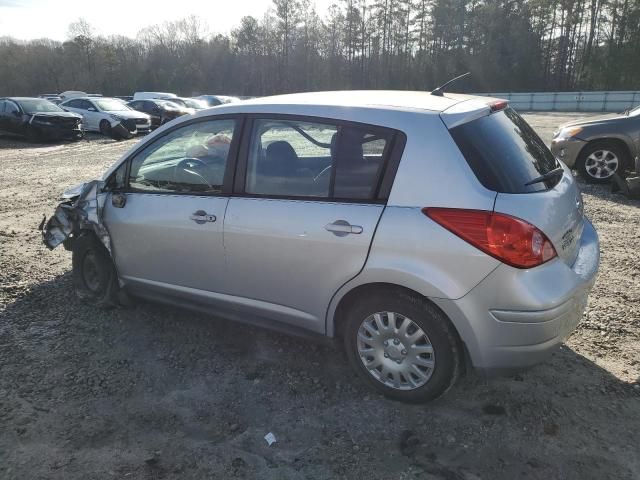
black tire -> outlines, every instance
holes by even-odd
[[[440,397],[450,389],[460,375],[463,367],[462,347],[457,333],[447,318],[439,309],[422,297],[402,290],[385,289],[357,299],[346,312],[346,323],[343,338],[347,356],[351,365],[366,382],[389,398],[412,403],[426,402]],[[357,342],[358,332],[363,321],[377,312],[394,312],[410,319],[426,333],[433,349],[435,363],[430,377],[425,384],[410,390],[400,390],[384,384],[372,375],[359,356]]]
[[[100,133],[105,136],[111,137],[111,129],[112,131],[111,124],[106,120],[102,120],[99,125]]]
[[[109,253],[92,233],[83,233],[73,241],[72,253],[73,281],[74,290],[79,299],[86,303],[97,307],[106,309],[115,307],[118,303],[118,287],[117,274]]]
[[[607,140],[590,142],[580,153],[576,162],[576,168],[583,179],[589,183],[601,184],[610,182],[614,174],[624,177],[630,161],[627,151],[618,144]],[[617,168],[614,169],[612,174],[598,179],[598,171],[596,167],[589,168],[588,159],[592,154],[596,154],[600,151],[608,151],[617,158]]]

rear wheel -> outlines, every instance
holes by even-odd
[[[419,296],[400,291],[385,291],[380,294],[363,297],[354,303],[347,314],[347,323],[344,335],[344,344],[351,365],[370,385],[390,398],[410,402],[425,402],[441,396],[454,384],[462,369],[459,340],[456,333],[444,314],[429,302]]]
[[[607,141],[598,141],[587,145],[581,152],[577,161],[577,167],[580,173],[585,180],[591,183],[605,183],[610,181],[614,174],[623,175],[625,169],[628,164],[628,156],[626,151],[615,143]]]
[[[111,124],[106,120],[102,120],[99,125],[100,133],[106,136],[111,136]]]
[[[107,250],[92,233],[84,233],[74,240],[72,252],[73,284],[76,295],[86,303],[103,308],[110,308],[117,305],[118,283],[115,268]]]

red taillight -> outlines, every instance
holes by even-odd
[[[508,102],[503,100],[498,100],[500,101],[495,101],[488,104],[492,113],[495,112],[505,109],[508,105]]]
[[[445,228],[477,248],[505,263],[517,268],[531,268],[546,262],[557,255],[555,249],[547,237],[539,229],[523,220],[507,215],[488,211],[444,208],[423,208],[421,212]]]

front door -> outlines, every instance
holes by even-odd
[[[195,122],[178,128],[157,139],[131,159],[130,170],[124,193],[113,192],[105,207],[105,222],[111,237],[115,262],[120,278],[133,288],[149,289],[164,293],[173,293],[186,298],[205,297],[211,292],[219,292],[224,284],[225,259],[222,233],[224,215],[228,200],[223,191],[225,173],[233,155],[230,151],[236,128],[236,120],[228,118]]]
[[[228,268],[227,288],[237,301],[237,308],[259,313],[266,320],[283,322],[321,333],[325,333],[325,315],[332,296],[345,283],[357,275],[364,266],[378,221],[384,209],[384,202],[379,199],[378,186],[391,133],[382,129],[335,123],[257,118],[251,122],[247,156],[241,156],[237,185],[241,195],[233,195],[227,208],[224,237]]]

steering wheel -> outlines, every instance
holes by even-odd
[[[329,165],[320,171],[313,179],[313,181],[317,183],[319,179],[331,171],[332,165]]]
[[[177,181],[179,171],[183,171],[188,173],[199,177],[209,188],[213,188],[213,186],[203,175],[196,171],[192,170],[196,166],[205,167],[208,165],[202,160],[197,158],[185,158],[176,165],[174,171],[174,179]]]

